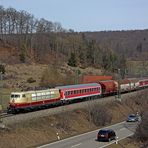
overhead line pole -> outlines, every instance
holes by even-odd
[[[121,78],[121,71],[122,70],[118,69],[118,88],[117,97],[118,101],[121,101],[121,85],[120,87],[121,82],[120,84]]]
[[[118,84],[117,89],[117,94],[115,95],[115,99],[119,101],[121,101],[121,88],[120,84],[121,86],[120,80],[121,82],[121,72],[119,68],[117,70],[118,75],[117,80]]]

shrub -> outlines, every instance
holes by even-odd
[[[29,83],[33,83],[37,81],[35,80],[31,77],[27,79],[28,84]]]
[[[74,67],[78,66],[77,65],[76,57],[75,53],[71,53],[71,56],[68,61],[68,65]]]
[[[112,117],[112,116],[107,110],[105,107],[97,104],[98,105],[91,105],[90,109],[89,107],[90,111],[89,110],[90,114],[91,120],[96,126],[103,126],[107,124],[107,123],[111,123]]]
[[[2,64],[0,64],[0,73],[5,74],[5,66]]]
[[[137,128],[134,137],[135,135],[136,140],[141,141],[144,145],[147,144],[148,144],[148,111],[143,114],[141,122]]]

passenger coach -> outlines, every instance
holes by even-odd
[[[91,83],[87,84],[80,84],[74,85],[60,86],[55,88],[59,89],[61,95],[61,99],[63,102],[66,101],[70,101],[78,99],[80,100],[80,99],[84,98],[97,96],[101,96],[101,85],[97,83]]]

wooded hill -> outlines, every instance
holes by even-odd
[[[90,66],[106,69],[113,72],[120,68],[123,75],[126,71],[127,67],[127,60],[145,61],[148,60],[148,30],[117,31],[88,32],[75,32],[71,29],[67,30],[62,27],[60,23],[54,23],[50,21],[43,19],[37,19],[31,14],[25,11],[18,11],[12,8],[5,9],[0,5],[0,62],[5,63],[13,64],[18,63],[42,63],[47,64],[62,63],[66,63],[71,66],[76,67],[80,67],[84,68]]]

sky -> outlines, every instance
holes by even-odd
[[[34,15],[37,19],[43,18],[50,21],[54,22],[58,22],[61,23],[62,27],[66,29],[72,29],[75,31],[81,32],[86,31],[100,31],[121,30],[125,30],[148,29],[148,0],[0,0],[0,5],[1,5],[5,8],[11,7],[14,8],[19,11],[24,10]]]

